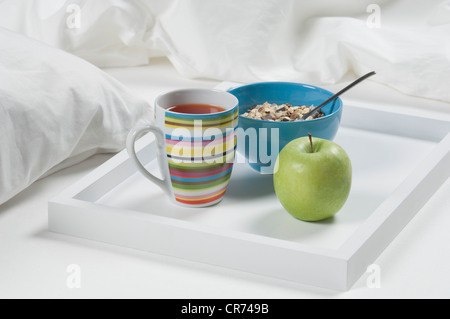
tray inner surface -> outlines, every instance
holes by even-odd
[[[136,172],[94,202],[98,204],[138,212],[143,215],[152,214],[204,225],[212,229],[222,229],[253,234],[318,247],[333,249],[338,249],[367,218],[425,158],[436,145],[436,142],[345,127],[341,127],[335,141],[345,149],[351,158],[353,167],[353,183],[351,192],[347,202],[343,208],[334,218],[319,223],[308,223],[294,219],[285,211],[277,199],[273,188],[272,175],[260,175],[251,170],[238,155],[228,190],[222,202],[214,207],[197,209],[183,208],[171,203],[161,190]],[[154,172],[157,168],[156,161],[150,161],[146,167]],[[143,152],[154,152],[154,147],[150,146],[144,148]]]

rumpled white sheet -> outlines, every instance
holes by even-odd
[[[98,1],[2,0],[0,4],[0,25],[23,33],[69,51],[101,67],[114,66],[130,66],[146,64],[153,57],[167,55],[179,72],[186,76],[243,82],[275,80],[330,84],[340,82],[348,74],[356,76],[372,70],[377,71],[377,76],[371,79],[395,88],[406,94],[450,102],[450,0],[340,0],[301,0],[106,0]],[[72,4],[79,6],[79,12],[73,11]],[[79,28],[73,26],[78,20]]]

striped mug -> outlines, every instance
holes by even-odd
[[[238,99],[233,95],[227,92],[213,89],[187,89],[169,92],[159,96],[155,102],[155,124],[135,128],[129,133],[127,141],[127,149],[131,159],[135,162],[138,169],[143,175],[163,189],[174,202],[182,206],[193,207],[203,207],[215,205],[221,201],[227,189],[234,162],[236,145],[236,132],[238,121]],[[156,139],[158,164],[161,171],[161,179],[148,172],[136,157],[135,144],[137,138],[148,132],[155,134]],[[221,108],[214,113],[197,114],[172,111],[177,106],[208,105]]]

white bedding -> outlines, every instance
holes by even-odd
[[[134,96],[120,83],[101,70],[81,59],[61,50],[50,47],[39,42],[0,28],[0,181],[0,205],[44,175],[79,162],[97,153],[118,151],[123,148],[128,131],[134,126],[152,121],[152,108],[144,99]]]
[[[0,25],[36,38],[73,53],[101,67],[144,65],[154,57],[167,56],[182,75],[190,77],[245,82],[265,80],[285,80],[316,84],[332,84],[375,70],[378,75],[372,79],[410,95],[450,102],[448,86],[450,82],[450,4],[448,0],[413,1],[409,0],[386,0],[368,1],[341,0],[338,5],[335,0],[245,0],[109,0],[95,1],[3,0],[0,4]]]

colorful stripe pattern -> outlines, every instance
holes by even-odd
[[[236,107],[225,112],[203,115],[196,115],[167,112],[165,118],[166,148],[173,191],[176,202],[196,207],[212,205],[220,201],[225,194],[232,171],[236,146],[236,131],[238,120],[238,111]]]

